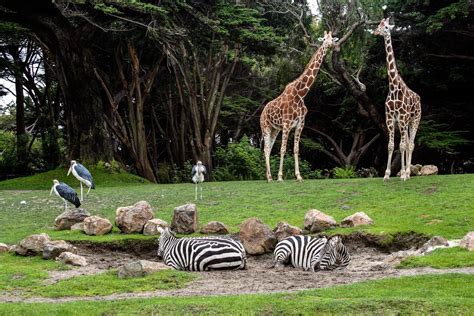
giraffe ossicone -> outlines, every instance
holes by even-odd
[[[323,61],[328,49],[335,45],[337,38],[332,38],[332,33],[325,31],[322,45],[314,53],[302,74],[296,79],[287,85],[282,93],[275,99],[267,103],[260,116],[260,122],[263,140],[264,140],[264,151],[266,167],[266,177],[268,182],[272,181],[270,166],[270,156],[272,148],[279,133],[282,131],[282,142],[280,152],[280,162],[278,176],[278,181],[283,181],[283,165],[289,133],[295,128],[294,143],[295,176],[298,181],[303,181],[299,171],[299,142],[305,121],[305,117],[308,111],[304,103],[304,99],[314,81]]]
[[[386,123],[389,135],[388,150],[388,158],[387,167],[385,172],[384,181],[388,181],[391,173],[391,162],[394,149],[394,141],[395,127],[398,125],[400,133],[400,143],[401,165],[400,178],[404,181],[410,178],[412,156],[414,148],[414,142],[421,118],[421,104],[419,95],[412,91],[405,83],[398,72],[395,61],[394,51],[393,50],[390,31],[395,26],[389,24],[389,18],[383,18],[373,33],[375,35],[383,36],[385,45],[386,53],[387,69],[389,84],[389,92],[385,103]]]

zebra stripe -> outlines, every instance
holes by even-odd
[[[274,259],[276,264],[290,264],[296,268],[300,268],[306,271],[327,270],[347,266],[350,260],[350,256],[342,242],[339,236],[330,237],[329,240],[325,237],[319,238],[312,238],[308,236],[291,236],[279,242],[276,247],[274,253]]]
[[[246,257],[243,245],[239,242],[229,238],[219,237],[195,238],[176,238],[167,228],[161,232],[159,243],[158,256],[163,258],[164,263],[178,270],[193,271],[203,271],[229,269],[245,269],[246,265]]]

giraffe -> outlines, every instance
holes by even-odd
[[[303,73],[295,80],[287,85],[282,93],[275,99],[269,102],[264,108],[260,117],[260,122],[264,144],[264,151],[266,166],[266,175],[268,183],[272,181],[270,166],[270,154],[275,141],[280,131],[282,131],[282,142],[280,152],[280,162],[278,176],[278,182],[283,181],[283,165],[289,133],[293,128],[295,129],[294,140],[294,149],[295,171],[296,180],[301,182],[303,180],[299,171],[299,144],[300,138],[304,125],[307,112],[307,108],[304,103],[304,99],[314,81],[317,74],[328,49],[333,46],[338,39],[332,37],[332,33],[325,31],[322,45],[317,50],[312,56]]]
[[[419,95],[409,89],[401,77],[396,67],[394,54],[391,39],[391,35],[390,31],[394,26],[389,24],[389,18],[384,18],[380,23],[374,32],[374,35],[379,35],[384,37],[388,72],[389,88],[389,92],[385,103],[386,119],[386,123],[389,135],[388,152],[388,160],[384,178],[384,182],[388,182],[391,172],[391,163],[394,146],[394,137],[396,124],[398,125],[400,133],[400,140],[401,166],[400,177],[403,182],[410,178],[412,156],[414,148],[414,142],[421,118],[421,105]]]

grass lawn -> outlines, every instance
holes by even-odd
[[[385,279],[323,289],[283,294],[249,295],[213,297],[173,297],[146,299],[134,299],[118,301],[84,302],[74,302],[53,304],[49,303],[8,303],[0,304],[0,314],[12,315],[117,315],[144,314],[148,315],[165,314],[241,314],[316,314],[320,315],[377,314],[403,314],[473,315],[474,311],[474,275],[449,274]]]
[[[159,290],[165,290],[182,288],[189,282],[196,278],[194,274],[172,270],[166,270],[160,271],[145,277],[121,279],[117,277],[116,270],[90,276],[80,276],[60,281],[56,283],[47,285],[42,283],[48,276],[47,271],[54,270],[69,269],[68,266],[61,264],[51,260],[44,260],[39,257],[21,257],[10,254],[0,254],[0,293],[9,294],[21,293],[24,297],[32,296],[55,297],[82,296],[108,295],[116,293],[126,293]]]
[[[449,268],[470,267],[474,267],[474,252],[470,252],[466,249],[458,247],[453,247],[455,248],[438,249],[431,253],[427,255],[423,256],[412,256],[405,259],[401,262],[398,268],[430,267],[440,269]]]
[[[305,213],[310,209],[316,208],[332,216],[338,221],[357,211],[364,211],[375,221],[374,225],[356,229],[340,228],[333,231],[347,233],[357,230],[373,233],[385,234],[414,231],[429,235],[441,235],[447,238],[460,238],[474,227],[474,213],[471,208],[474,203],[474,175],[451,175],[447,176],[413,177],[410,181],[402,182],[396,178],[384,185],[381,178],[336,180],[306,180],[303,184],[292,181],[269,184],[263,181],[231,182],[209,182],[204,184],[204,199],[196,203],[199,210],[199,220],[201,225],[213,220],[221,221],[228,225],[232,232],[237,232],[242,221],[250,217],[259,217],[272,228],[283,219],[293,225],[302,226]],[[31,190],[26,188],[36,188],[26,177],[24,189],[19,188],[21,178],[0,182],[0,226],[0,242],[13,243],[32,233],[45,232],[57,239],[83,239],[101,241],[128,238],[150,238],[137,235],[123,235],[116,230],[111,234],[99,237],[87,236],[79,232],[62,231],[58,232],[53,230],[54,218],[62,212],[62,201],[54,196],[49,196],[49,186],[40,190]],[[194,184],[172,184],[168,185],[134,184],[114,186],[118,183],[112,181],[102,186],[99,181],[96,188],[82,205],[92,214],[106,217],[114,223],[115,209],[119,206],[130,205],[140,200],[146,200],[154,207],[156,217],[171,221],[174,206],[194,202]],[[51,184],[51,174],[44,174],[42,181]],[[54,173],[55,178],[66,179],[65,174],[61,177]],[[26,205],[19,204],[22,200],[26,201]],[[77,181],[74,187],[78,188]]]

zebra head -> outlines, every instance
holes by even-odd
[[[342,238],[337,235],[329,238],[329,239],[321,253],[322,253],[320,260],[314,270],[327,270],[347,266],[350,260],[350,257],[348,253],[347,249],[342,242]]]
[[[169,228],[164,228],[158,227],[158,231],[160,232],[159,245],[157,253],[158,258],[163,258],[165,250],[166,250],[171,241],[176,240],[176,237],[172,231],[171,232]]]

